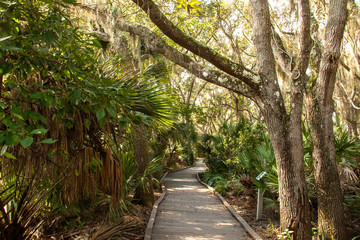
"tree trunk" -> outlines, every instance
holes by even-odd
[[[313,98],[309,115],[309,120],[311,127],[311,136],[313,147],[313,160],[318,206],[318,232],[320,235],[324,232],[329,239],[344,239],[344,219],[343,198],[336,159],[334,139],[332,130],[333,126],[331,115],[327,117],[329,121],[325,121],[324,116],[319,117],[319,115],[323,115],[318,102]]]
[[[278,82],[275,66],[275,61],[271,43],[271,25],[268,2],[261,0],[250,0],[253,23],[253,38],[257,53],[257,68],[259,69],[260,83],[263,84],[259,87],[258,94],[259,97],[255,99],[264,117],[269,133],[276,158],[278,172],[281,225],[282,230],[288,229],[294,231],[293,238],[297,240],[306,240],[311,239],[311,228],[308,196],[304,172],[304,158],[301,125],[301,116],[303,95],[299,84],[294,83],[292,90],[292,107],[289,115],[285,108],[284,102]]]
[[[276,157],[279,183],[279,192],[281,224],[281,231],[288,229],[294,231],[294,239],[302,239],[306,240],[311,239],[311,228],[309,204],[308,195],[304,172],[303,146],[301,128],[300,122],[301,118],[290,118],[286,113],[284,108],[281,112],[277,111],[272,107],[268,106],[266,110],[262,109],[263,116],[264,116]]]
[[[325,233],[327,238],[332,239],[345,239],[344,224],[344,214],[342,190],[341,189],[337,164],[333,131],[333,101],[332,97],[334,89],[340,54],[340,49],[347,17],[347,0],[331,0],[329,8],[329,18],[325,30],[325,47],[323,52],[317,81],[314,83],[310,97],[309,121],[311,129],[311,136],[313,147],[313,160],[317,193],[318,207],[318,230],[319,234]]]
[[[144,124],[138,125],[133,125],[132,129],[134,134],[132,134],[133,138],[134,150],[135,160],[137,167],[137,177],[143,177],[144,173],[150,162],[150,158],[148,144],[146,134],[146,130]],[[134,199],[138,200],[138,201],[146,206],[153,206],[154,202],[155,202],[153,188],[152,179],[152,175],[144,176],[144,177],[148,178],[144,181],[144,185],[139,184],[136,189]]]

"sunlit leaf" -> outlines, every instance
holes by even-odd
[[[95,46],[99,48],[102,48],[102,46],[100,42],[96,39],[94,39],[96,38],[92,39],[92,41],[94,45]]]
[[[42,134],[43,135],[47,133],[49,131],[46,129],[36,129],[32,131],[31,130],[30,134]]]
[[[106,108],[108,112],[109,112],[112,117],[116,118],[117,116],[117,114],[115,110],[111,107],[108,107]]]
[[[13,36],[9,36],[1,38],[0,37],[0,42],[4,41],[11,38]]]
[[[0,155],[1,156],[3,156],[7,150],[8,146],[9,145],[4,145],[1,150]]]

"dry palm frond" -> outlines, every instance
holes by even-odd
[[[142,239],[143,235],[139,233],[139,223],[136,221],[130,221],[130,222],[118,224],[119,225],[106,225],[99,227],[90,239],[93,240],[105,240],[118,239],[123,240],[134,239]]]
[[[342,189],[351,188],[356,188],[356,185],[359,185],[359,179],[354,170],[344,165],[340,164],[339,167],[340,182],[341,184]]]

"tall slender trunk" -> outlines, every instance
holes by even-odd
[[[325,30],[325,45],[321,60],[318,78],[314,84],[312,90],[309,94],[310,105],[309,120],[311,128],[311,136],[313,147],[313,160],[317,193],[318,207],[318,230],[320,234],[325,233],[327,238],[334,239],[345,239],[343,199],[336,158],[335,146],[333,132],[333,101],[332,96],[333,94],[340,55],[340,49],[347,17],[347,0],[330,0],[329,11],[329,18]]]
[[[319,234],[325,233],[328,238],[333,239],[345,239],[344,232],[344,219],[343,198],[336,159],[333,131],[332,114],[326,117],[321,109],[319,102],[315,99],[312,100],[309,116],[309,120],[311,127],[311,136],[313,147],[313,160],[318,206],[318,230]]]
[[[146,128],[144,123],[140,123],[139,125],[132,125],[132,133],[134,149],[134,156],[137,167],[137,177],[143,178],[140,184],[136,186],[134,198],[146,206],[152,207],[155,201],[154,194],[154,189],[152,179],[152,175],[148,174],[147,176],[145,173],[146,169],[149,165],[150,161],[150,155],[147,136]],[[133,38],[133,63],[136,70],[143,72],[141,61],[141,42],[140,38],[134,35]]]
[[[145,181],[143,181],[144,185],[140,184],[136,187],[134,199],[138,200],[138,201],[147,206],[151,206],[155,203],[154,196],[152,180],[152,176],[150,175],[144,176],[145,171],[148,166],[150,162],[150,158],[146,130],[144,123],[139,125],[133,125],[132,129],[133,131],[133,138],[134,150],[135,160],[137,167],[137,177],[146,177]]]

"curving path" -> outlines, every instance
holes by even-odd
[[[202,162],[198,161],[195,166],[178,172],[169,173],[165,179],[164,183],[167,189],[167,193],[163,201],[160,203],[153,228],[151,240],[199,240],[222,239],[226,240],[235,239],[248,239],[246,232],[239,222],[235,219],[217,197],[197,181],[196,173],[205,171],[205,166]]]

